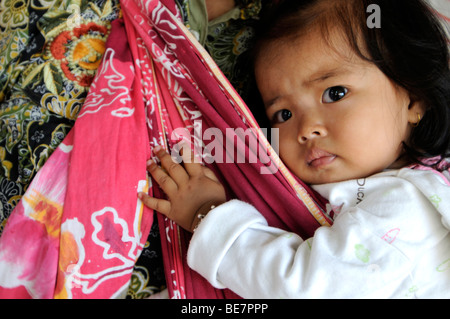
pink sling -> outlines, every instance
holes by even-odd
[[[0,239],[0,298],[119,298],[126,294],[134,265],[147,239],[154,216],[158,218],[167,284],[170,298],[238,298],[230,290],[217,290],[187,266],[185,257],[190,235],[160,214],[155,215],[138,200],[137,193],[144,190],[157,197],[165,196],[146,174],[146,161],[153,156],[151,149],[160,144],[172,152],[181,138],[192,138],[195,148],[206,154],[214,144],[216,155],[222,147],[224,161],[207,161],[227,188],[229,197],[236,197],[255,205],[271,225],[295,232],[304,238],[311,236],[317,227],[332,224],[322,209],[325,202],[288,172],[263,134],[247,107],[209,56],[181,23],[174,0],[122,0],[123,19],[114,21],[102,63],[73,129],[39,172],[9,219]],[[230,141],[214,143],[206,138],[212,127],[215,132],[231,132],[236,141],[230,150]],[[244,160],[238,160],[243,153]]]

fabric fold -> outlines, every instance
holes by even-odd
[[[295,232],[304,238],[311,236],[319,226],[332,224],[324,211],[324,200],[291,174],[280,160],[248,108],[204,49],[182,24],[174,0],[122,0],[123,19],[113,22],[102,62],[74,126],[67,137],[39,172],[19,204],[10,217],[0,240],[0,297],[12,294],[26,298],[120,298],[128,287],[132,270],[150,231],[154,215],[137,198],[138,191],[148,191],[151,196],[164,197],[163,193],[149,178],[146,171],[146,161],[153,156],[151,151],[157,144],[176,155],[180,140],[190,141],[193,149],[201,154],[207,166],[214,170],[227,189],[229,198],[238,198],[255,206],[271,225]],[[158,213],[167,285],[170,298],[238,298],[232,291],[216,289],[187,265],[186,254],[191,235]],[[28,242],[22,249],[14,251],[12,243]],[[224,137],[221,143],[207,136]],[[5,272],[13,266],[16,273]]]

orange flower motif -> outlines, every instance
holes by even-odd
[[[80,41],[74,49],[73,56],[73,60],[77,63],[84,68],[88,70],[96,70],[101,62],[101,58],[105,50],[105,42],[100,39],[93,38],[91,39],[87,39],[83,41]]]
[[[79,25],[71,30],[61,32],[52,42],[49,47],[52,57],[58,62],[61,69],[66,78],[82,87],[89,87],[95,75],[97,69],[101,62],[105,49],[105,43],[109,31],[107,27],[98,24],[93,22]]]

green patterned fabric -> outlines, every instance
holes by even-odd
[[[0,178],[0,232],[9,215],[37,172],[71,129],[85,98],[103,54],[111,23],[120,13],[119,0],[74,1],[66,0],[0,0],[0,157],[1,161]]]
[[[253,1],[247,0],[236,1],[237,6],[222,16],[208,22],[205,4],[205,0],[177,0],[185,24],[207,50],[224,74],[242,97],[246,99],[248,95],[250,78],[251,73],[250,64],[247,58],[244,54],[251,48],[255,25],[262,7],[262,0],[256,0]]]

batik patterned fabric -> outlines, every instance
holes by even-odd
[[[263,0],[250,0],[236,1],[236,6],[234,9],[220,17],[208,22],[208,16],[201,16],[203,12],[197,12],[189,0],[177,0],[178,5],[185,25],[197,38],[206,49],[227,78],[242,97],[246,99],[250,91],[251,65],[249,58],[245,54],[251,47],[254,34],[254,28],[258,20],[263,4]],[[199,20],[205,20],[200,24],[194,22]]]
[[[176,146],[179,129],[194,136],[211,127],[223,132],[230,127],[245,129],[253,128],[250,135],[242,137],[238,151],[246,154],[247,160],[242,163],[208,163],[227,187],[229,194],[254,203],[272,225],[291,229],[304,236],[310,235],[320,224],[327,224],[327,220],[316,199],[303,184],[290,175],[268,143],[245,104],[209,56],[184,27],[178,15],[173,1],[139,1],[123,0],[120,5],[125,9],[123,19],[114,21],[102,61],[73,128],[34,178],[25,194],[9,218],[0,241],[0,295],[7,296],[42,298],[117,298],[126,296],[131,283],[139,291],[140,283],[131,278],[138,268],[136,263],[146,244],[155,215],[136,198],[139,191],[148,191],[152,196],[163,197],[163,192],[147,178],[146,161],[152,156],[151,148],[159,144],[172,151]],[[169,220],[157,214],[169,296],[173,298],[228,298],[237,296],[229,291],[217,290],[187,266],[185,255],[190,236]],[[255,163],[248,161],[254,140],[263,158]],[[261,175],[262,170],[272,168],[269,175]],[[207,148],[200,139],[200,147],[204,152]]]
[[[39,171],[14,211],[9,218],[0,241],[0,293],[4,296],[40,298],[118,298],[127,295],[131,275],[137,260],[146,242],[153,219],[151,213],[144,214],[143,205],[136,199],[136,191],[148,189],[147,175],[143,169],[148,156],[144,141],[147,141],[144,108],[133,109],[129,88],[136,77],[126,40],[124,29],[119,26],[115,34],[121,41],[112,37],[95,81],[90,85],[90,93],[78,115],[76,123],[67,136]],[[132,144],[125,138],[121,142],[114,137],[118,127],[137,134]],[[144,146],[137,156],[136,145]],[[119,19],[112,24],[120,23]],[[106,168],[114,168],[114,172]]]
[[[250,70],[248,61],[243,58],[243,54],[251,47],[251,41],[254,33],[253,28],[258,18],[262,5],[261,0],[245,0],[236,3],[239,14],[233,18],[227,17],[221,18],[219,22],[213,24],[208,29],[209,35],[202,44],[242,97],[247,97],[250,89],[249,82]],[[129,290],[128,298],[139,298],[148,297],[156,292],[160,292],[165,286],[164,275],[162,264],[162,254],[159,240],[158,225],[155,224],[141,256],[137,262],[132,278],[132,283]],[[177,0],[176,4],[183,22],[192,31],[190,24],[191,17],[189,0]],[[205,15],[204,20],[208,19]]]
[[[110,31],[111,22],[121,16],[119,0],[95,1],[36,1],[1,0],[0,5],[0,157],[1,162],[0,179],[0,236],[8,218],[40,168],[44,165],[49,157],[65,138],[72,127],[83,103],[105,51],[105,43]],[[144,252],[136,268],[136,273],[130,286],[129,295],[135,298],[142,298],[162,289],[165,282],[162,266],[162,261],[158,230],[156,223],[150,241],[146,243]]]
[[[118,0],[106,1],[4,1],[0,2],[0,99],[1,107],[0,116],[2,132],[0,136],[0,156],[2,167],[0,175],[0,198],[2,206],[0,212],[0,236],[8,218],[37,172],[70,131],[82,105],[105,50],[105,42],[110,30],[110,23],[121,15]],[[129,291],[128,297],[137,298],[144,298],[164,288],[165,282],[163,270],[158,225],[154,224],[143,252],[136,265]],[[241,5],[243,18],[254,17],[258,10],[254,5],[248,3]],[[180,9],[185,11],[187,4],[186,0]]]
[[[105,42],[109,34],[111,22],[120,16],[119,0],[74,1],[68,0],[0,0],[0,158],[1,162],[0,175],[0,235],[7,219],[37,172],[67,135],[75,121],[94,77],[105,50]]]

